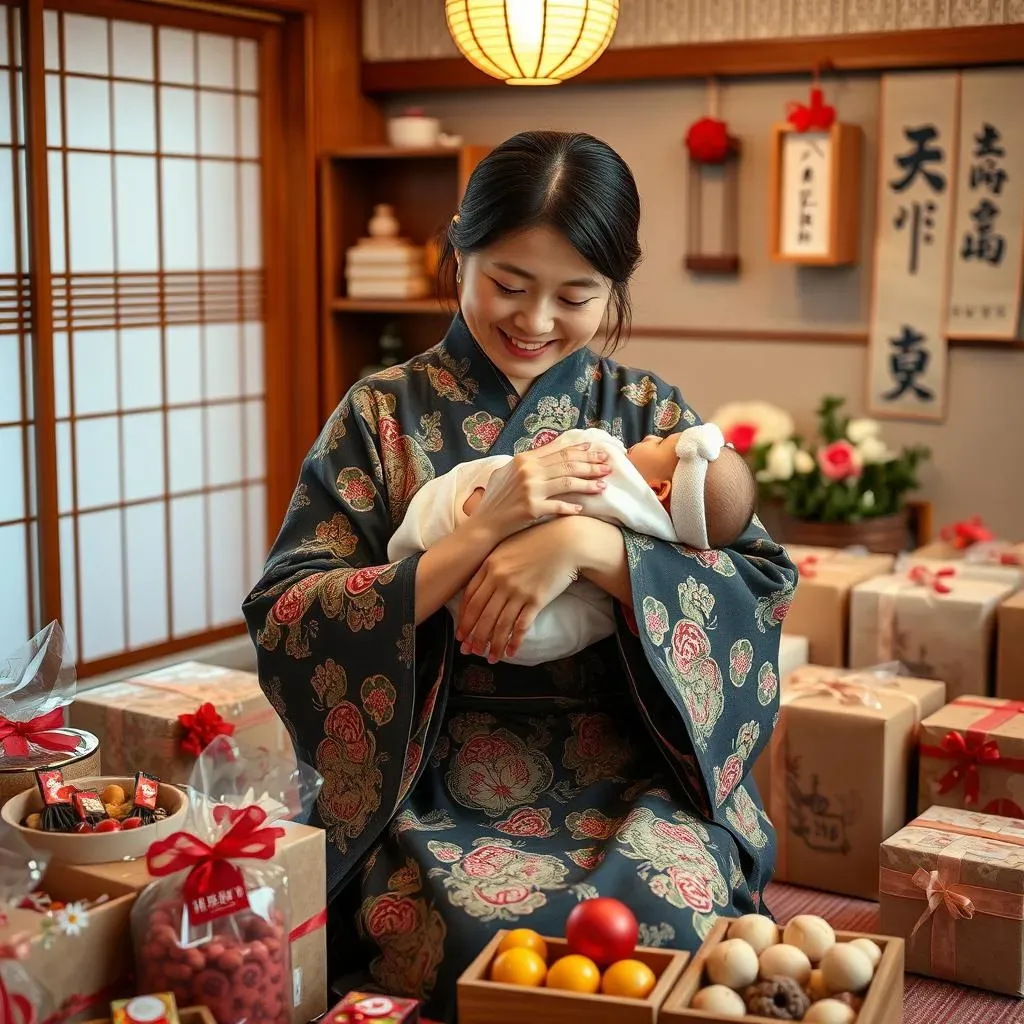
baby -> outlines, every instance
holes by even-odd
[[[571,429],[550,444],[558,448],[587,443],[608,453],[609,472],[604,478],[607,487],[597,494],[571,494],[566,498],[582,506],[582,513],[663,540],[703,550],[730,546],[745,532],[754,514],[757,487],[743,457],[725,444],[720,429],[713,424],[704,424],[664,437],[650,436],[627,450],[620,441],[602,429]],[[502,455],[472,460],[425,484],[412,499],[405,517],[388,545],[388,558],[393,561],[427,549],[476,512],[490,476],[512,459]],[[604,591],[584,579],[574,583],[539,613],[514,655],[504,659],[514,664],[534,665],[567,657],[614,633],[615,625],[611,599]],[[461,595],[456,595],[447,605],[457,620]]]

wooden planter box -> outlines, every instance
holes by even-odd
[[[836,931],[838,941],[848,941],[858,938],[869,938],[882,948],[883,954],[856,1018],[856,1024],[901,1024],[903,1003],[904,943],[902,939],[862,933]],[[724,940],[730,919],[720,919],[715,926],[682,975],[678,983],[663,1003],[658,1018],[658,1024],[691,1024],[698,1021],[708,1024],[734,1024],[738,1019],[753,1024],[775,1024],[770,1018],[752,1015],[741,1018],[728,1018],[689,1008],[695,994],[704,984],[704,964],[711,950]]]
[[[689,953],[673,950],[638,947],[631,957],[648,965],[658,980],[649,997],[642,1000],[594,994],[589,995],[541,987],[537,988],[498,983],[489,980],[490,967],[505,931],[499,931],[463,973],[457,982],[458,1017],[460,1024],[590,1024],[656,1024],[660,1007],[680,975],[689,957]],[[570,952],[564,939],[546,937],[549,964]]]

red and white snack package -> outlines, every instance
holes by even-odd
[[[51,997],[41,988],[22,963],[30,955],[30,944],[35,935],[24,931],[14,932],[8,925],[4,908],[19,906],[40,887],[48,862],[48,853],[34,849],[9,825],[0,822],[0,1021],[30,1024],[45,1020],[53,1010]]]
[[[266,763],[265,752],[241,749],[230,737],[218,736],[197,759],[188,788],[190,804],[183,830],[151,844],[147,856],[148,871],[157,879],[138,897],[131,916],[139,992],[171,991],[180,1006],[207,1006],[219,1024],[289,1024],[292,1006],[288,880],[284,870],[274,862],[277,841],[285,834],[274,822],[306,815],[323,781],[313,769],[295,762]]]

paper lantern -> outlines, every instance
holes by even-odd
[[[510,85],[552,85],[577,75],[596,61],[608,46],[615,29],[619,8],[618,0],[446,0],[445,11],[449,31],[461,52],[479,70]]]

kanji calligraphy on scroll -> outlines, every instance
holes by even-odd
[[[959,129],[959,160],[955,186],[956,212],[948,312],[948,333],[953,336],[1013,340],[1020,322],[1024,231],[1024,115],[1020,109],[1024,99],[1024,68],[974,69],[962,72]]]
[[[869,337],[868,406],[874,416],[942,421],[945,415],[947,383],[946,315],[948,303],[947,278],[953,243],[954,194],[957,177],[958,138],[957,129],[959,77],[957,72],[890,74],[883,77],[879,132],[878,213],[874,268],[874,291]]]

